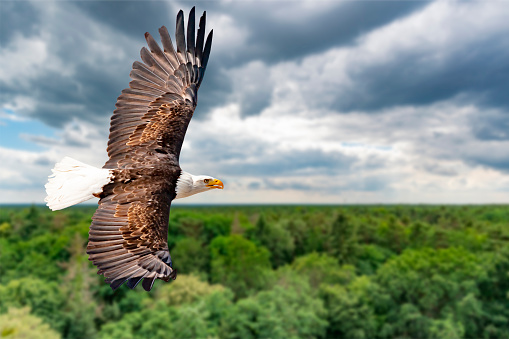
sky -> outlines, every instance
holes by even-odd
[[[178,9],[187,13],[195,4],[197,13],[207,11],[207,31],[214,29],[211,57],[198,96],[198,105],[186,135],[180,161],[181,167],[188,172],[213,176],[222,180],[226,188],[184,199],[178,203],[246,204],[271,203],[332,204],[371,203],[421,203],[432,204],[509,203],[509,10],[509,3],[502,1],[70,1],[1,1],[0,6],[0,199],[0,203],[44,203],[44,185],[55,163],[67,156],[101,168],[107,159],[106,148],[110,118],[120,91],[128,86],[131,67],[145,43],[145,31],[158,38],[158,29],[164,24],[173,35]]]

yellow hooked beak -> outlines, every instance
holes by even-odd
[[[224,189],[224,185],[223,182],[217,179],[211,179],[206,185],[208,186],[206,187],[213,189],[213,188],[220,189]]]

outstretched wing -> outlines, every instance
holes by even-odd
[[[141,176],[134,180],[124,182],[118,181],[105,186],[90,228],[87,250],[90,259],[99,269],[98,274],[103,274],[110,285],[114,290],[127,281],[128,287],[133,288],[144,278],[142,286],[147,292],[151,289],[155,279],[169,280],[176,277],[176,271],[172,269],[171,257],[168,249],[167,240],[169,213],[171,201],[174,197],[166,193],[169,189],[163,184]]]
[[[130,76],[133,80],[117,99],[116,108],[111,119],[109,140],[107,148],[109,159],[103,168],[131,168],[140,167],[162,157],[167,157],[170,163],[177,165],[185,134],[197,103],[197,92],[202,80],[209,57],[213,31],[210,32],[204,45],[206,13],[201,16],[195,42],[195,7],[190,11],[187,29],[187,43],[184,28],[183,11],[178,12],[176,26],[176,51],[167,30],[164,26],[159,29],[163,51],[149,33],[144,34],[149,48],[142,47],[141,58],[143,62],[134,62]]]

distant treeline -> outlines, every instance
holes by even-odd
[[[312,338],[509,338],[509,206],[399,206],[254,206],[174,207],[171,213],[169,231],[169,247],[178,276],[175,281],[167,283],[157,280],[151,293],[123,286],[114,293],[87,258],[85,251],[89,226],[95,207],[76,207],[54,213],[41,206],[0,207],[0,337],[19,338]]]

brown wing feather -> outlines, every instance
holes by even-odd
[[[167,30],[164,26],[159,30],[163,47],[163,50],[149,33],[144,34],[149,48],[142,48],[140,54],[143,62],[135,62],[130,75],[133,80],[117,99],[116,108],[111,119],[109,140],[107,149],[109,158],[104,168],[134,168],[163,154],[170,156],[170,163],[177,165],[180,152],[187,128],[197,103],[197,92],[203,78],[210,50],[212,31],[208,34],[206,47],[202,49],[205,33],[205,11],[201,17],[195,45],[194,29],[194,6],[189,15],[189,24],[193,26],[188,28],[187,51],[185,47],[185,36],[182,10],[177,16],[176,40],[178,47],[176,52]],[[140,157],[142,148],[146,155]]]
[[[197,92],[203,77],[210,52],[212,31],[208,36],[204,47],[205,25],[205,13],[201,16],[195,47],[194,30],[194,7],[190,14],[188,31],[187,50],[182,11],[177,14],[176,51],[165,26],[159,30],[163,48],[162,50],[149,33],[145,35],[149,49],[143,47],[140,54],[143,62],[134,62],[131,77],[130,87],[123,90],[117,101],[115,110],[111,120],[108,150],[109,159],[104,167],[114,169],[113,182],[104,187],[100,197],[99,207],[93,217],[87,249],[90,258],[114,290],[127,281],[128,287],[133,288],[142,280],[144,289],[150,290],[155,279],[168,280],[175,277],[167,244],[167,235],[170,205],[175,196],[175,185],[180,174],[178,161],[185,134],[197,102]]]
[[[179,177],[177,173],[143,173],[143,171],[124,170],[116,172],[114,182],[104,187],[99,206],[93,217],[89,233],[89,242],[87,248],[88,257],[99,269],[99,274],[103,274],[111,287],[115,290],[127,280],[129,287],[133,288],[144,278],[143,286],[146,290],[150,290],[155,279],[169,280],[176,277],[176,271],[172,269],[171,257],[168,249],[167,238],[170,204],[175,195],[167,192],[173,191],[171,180],[163,178]]]

